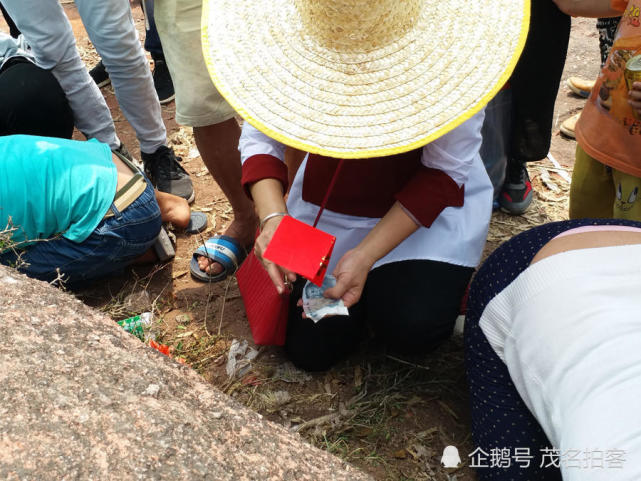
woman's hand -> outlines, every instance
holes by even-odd
[[[399,202],[396,202],[388,212],[357,246],[357,247],[345,253],[338,263],[333,273],[337,281],[337,285],[325,291],[324,296],[336,299],[341,298],[348,308],[357,303],[360,299],[369,272],[375,262],[383,257],[419,228],[414,219],[407,214]]]
[[[336,299],[342,299],[346,307],[351,307],[359,301],[369,272],[376,260],[366,255],[365,252],[357,247],[357,248],[347,251],[339,261],[333,272],[334,277],[336,278],[336,285],[328,289],[323,293],[325,297]]]
[[[275,286],[279,294],[283,294],[286,289],[291,290],[291,285],[296,279],[296,274],[277,265],[263,257],[264,252],[271,240],[283,217],[279,216],[269,219],[265,223],[261,232],[255,241],[254,252],[263,265]]]
[[[632,88],[629,92],[629,98],[628,102],[633,108],[638,116],[641,118],[641,82],[633,82]]]
[[[255,242],[254,253],[262,263],[280,295],[287,289],[291,289],[291,283],[297,279],[295,274],[265,259],[263,254],[271,240],[283,217],[275,214],[288,212],[286,206],[283,195],[283,186],[279,180],[271,178],[265,178],[250,185],[249,189],[255,204],[258,217],[261,221],[261,231]]]

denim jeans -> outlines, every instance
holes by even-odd
[[[136,258],[146,252],[153,244],[158,235],[161,225],[161,214],[150,181],[147,188],[134,202],[121,212],[112,207],[115,215],[102,220],[86,240],[78,243],[59,236],[30,245],[20,253],[8,252],[0,255],[0,264],[18,264],[18,270],[31,277],[47,281],[51,281],[57,278],[59,269],[66,287],[78,287],[79,283],[92,280],[118,272]],[[17,258],[20,254],[21,261],[17,263]]]

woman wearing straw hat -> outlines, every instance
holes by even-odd
[[[527,35],[529,0],[430,0],[265,0],[259,1],[207,0],[203,19],[205,60],[218,90],[246,121],[240,142],[244,187],[253,200],[263,228],[254,248],[259,259],[285,213],[312,225],[340,160],[345,158],[317,227],[337,237],[328,271],[338,279],[335,287],[325,291],[325,296],[344,300],[350,316],[327,317],[316,323],[303,317],[298,302],[302,282],[294,284],[285,349],[294,363],[307,370],[324,370],[356,348],[366,326],[372,327],[392,350],[408,353],[424,352],[450,336],[469,279],[480,258],[487,232],[492,202],[492,187],[478,155],[483,108],[511,74]],[[286,204],[287,172],[282,159],[286,144],[309,153],[295,176]],[[280,293],[286,289],[285,281],[295,281],[295,275],[263,259],[264,265]],[[207,272],[210,260],[199,256],[200,269]]]

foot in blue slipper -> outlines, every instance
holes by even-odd
[[[192,276],[196,279],[203,282],[219,282],[234,274],[247,255],[246,249],[234,238],[224,235],[216,235],[208,240],[194,252],[190,264],[190,271]],[[198,261],[200,257],[206,258],[210,261],[217,262],[223,267],[222,271],[216,274],[210,274],[200,268]]]

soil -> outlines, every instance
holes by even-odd
[[[78,294],[84,302],[108,313],[117,320],[152,309],[155,315],[155,331],[158,341],[171,346],[173,356],[189,364],[215,386],[275,421],[298,431],[309,441],[346,459],[381,480],[448,480],[467,481],[476,479],[474,472],[467,467],[446,470],[439,465],[444,446],[456,445],[464,461],[474,449],[470,434],[469,400],[463,365],[462,338],[457,336],[433,353],[420,359],[400,359],[387,355],[373,343],[365,345],[359,353],[326,373],[310,375],[291,369],[278,348],[262,348],[247,372],[230,378],[225,371],[232,340],[246,341],[253,345],[235,279],[212,285],[202,284],[191,279],[188,266],[194,249],[212,234],[223,233],[231,218],[231,210],[224,196],[200,159],[190,129],[180,127],[175,123],[173,102],[161,108],[171,143],[193,180],[197,198],[191,209],[206,212],[211,224],[205,233],[191,237],[177,231],[176,258],[170,263],[136,267],[120,276],[100,282]],[[556,166],[548,158],[529,165],[536,196],[534,204],[524,216],[512,217],[498,212],[494,214],[485,256],[514,234],[547,221],[567,219],[568,180],[564,176],[571,175],[575,143],[562,137],[558,130],[562,121],[579,111],[585,101],[570,93],[564,82],[569,76],[596,77],[599,67],[598,37],[593,19],[574,19],[569,53],[556,105],[551,153],[560,165]],[[134,132],[120,111],[111,86],[102,90],[111,110],[119,136],[135,157],[139,158],[138,144]],[[89,69],[98,61],[73,4],[63,2],[76,34],[78,47]],[[144,21],[139,7],[134,7],[134,16],[140,35],[144,39]],[[9,31],[0,19],[0,31]]]

